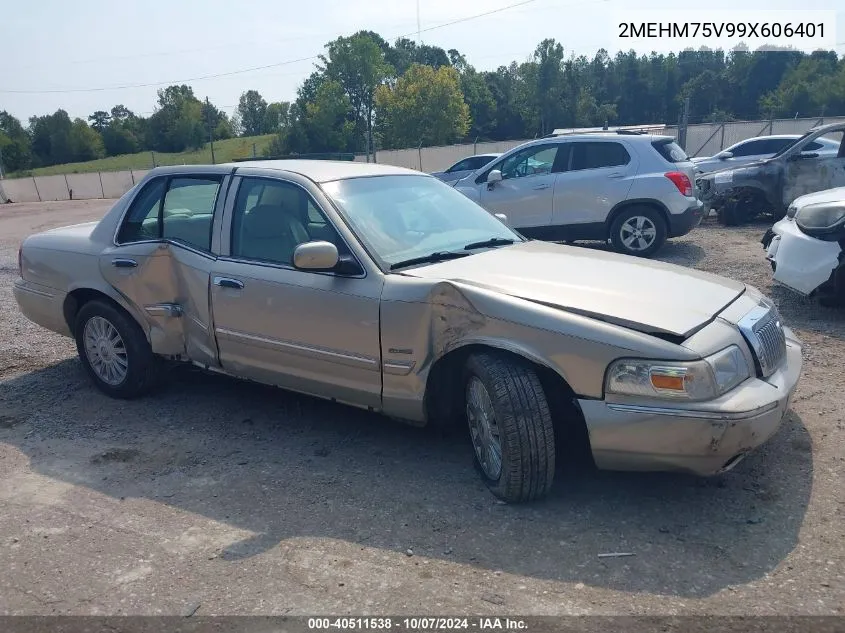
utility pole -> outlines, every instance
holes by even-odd
[[[422,43],[421,38],[420,13],[420,0],[417,0],[416,5],[417,32],[418,39],[417,43],[419,47]]]
[[[212,160],[212,164],[216,164],[214,148],[213,141],[213,130],[211,124],[210,118],[211,114],[211,107],[210,102],[208,97],[206,97],[207,113],[208,111],[207,119],[207,123],[209,131],[209,135],[210,145]]]
[[[686,149],[687,133],[689,117],[690,97],[685,97],[679,132],[679,144],[685,151]]]
[[[3,167],[2,150],[2,146],[0,146],[0,179],[4,178],[3,171]]]

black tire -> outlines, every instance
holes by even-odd
[[[467,423],[472,428],[468,393],[470,385],[479,380],[489,397],[498,431],[501,454],[501,466],[498,476],[492,476],[485,470],[473,441],[474,462],[483,480],[493,494],[504,501],[513,503],[536,500],[546,495],[552,486],[555,470],[555,438],[551,413],[542,385],[536,373],[528,364],[517,359],[493,353],[472,354],[467,361],[462,382]]]
[[[121,309],[106,301],[94,300],[83,305],[77,314],[74,330],[78,353],[84,369],[97,388],[107,395],[121,399],[131,399],[142,395],[150,390],[155,383],[157,363],[148,341],[142,330],[135,320]],[[117,332],[122,340],[127,364],[125,375],[119,383],[111,384],[103,379],[94,368],[85,348],[85,327],[95,316],[106,320]]]
[[[643,206],[635,206],[622,210],[614,219],[610,228],[610,239],[613,246],[616,251],[624,254],[643,257],[648,257],[654,254],[665,242],[667,238],[667,228],[665,219],[657,210]],[[624,241],[630,237],[630,222],[636,218],[644,218],[642,223],[644,228],[648,228],[649,222],[654,229],[653,239],[649,245],[640,249],[629,247]],[[637,239],[633,244],[643,244],[641,240]]]
[[[735,200],[729,200],[717,211],[719,223],[725,226],[736,226],[744,224],[749,220],[748,213],[742,207],[739,201]]]

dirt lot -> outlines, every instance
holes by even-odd
[[[664,474],[585,473],[558,482],[550,499],[528,506],[500,505],[482,486],[471,466],[468,444],[329,403],[188,370],[176,372],[155,396],[132,402],[112,401],[96,391],[83,376],[72,342],[42,330],[19,315],[12,293],[19,239],[37,230],[101,217],[109,203],[102,201],[0,206],[0,570],[0,614],[517,614],[845,614],[845,398],[842,374],[845,356],[845,313],[823,308],[772,287],[759,240],[765,225],[725,229],[710,222],[662,250],[664,260],[731,276],[758,286],[776,299],[785,318],[805,342],[805,372],[788,421],[770,443],[727,474],[711,480]],[[632,552],[633,558],[598,558],[606,552]]]

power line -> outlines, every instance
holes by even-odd
[[[312,55],[306,57],[225,72],[189,78],[146,83],[90,88],[38,90],[0,90],[0,94],[55,94],[82,93],[141,88],[186,83],[236,75],[318,59],[321,55]],[[435,30],[477,19],[536,2],[538,0],[523,0],[515,3],[481,13],[457,19],[414,32],[398,35],[391,39],[406,37],[411,37],[416,34]],[[577,4],[591,4],[610,1],[608,0],[589,0]]]

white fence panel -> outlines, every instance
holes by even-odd
[[[64,175],[56,175],[52,176],[47,176],[35,177],[36,185],[42,201],[53,201],[66,200],[70,199],[67,182]]]
[[[100,174],[102,185],[103,196],[106,198],[118,198],[132,188],[133,184],[132,173],[129,171],[122,171],[120,172],[101,172]]]
[[[8,179],[0,180],[0,189],[2,189],[6,199],[12,202],[38,202],[40,199],[34,179],[30,177],[28,178]]]
[[[70,174],[66,175],[67,188],[69,189],[69,197],[72,199],[87,199],[104,198],[99,173],[94,173]]]

